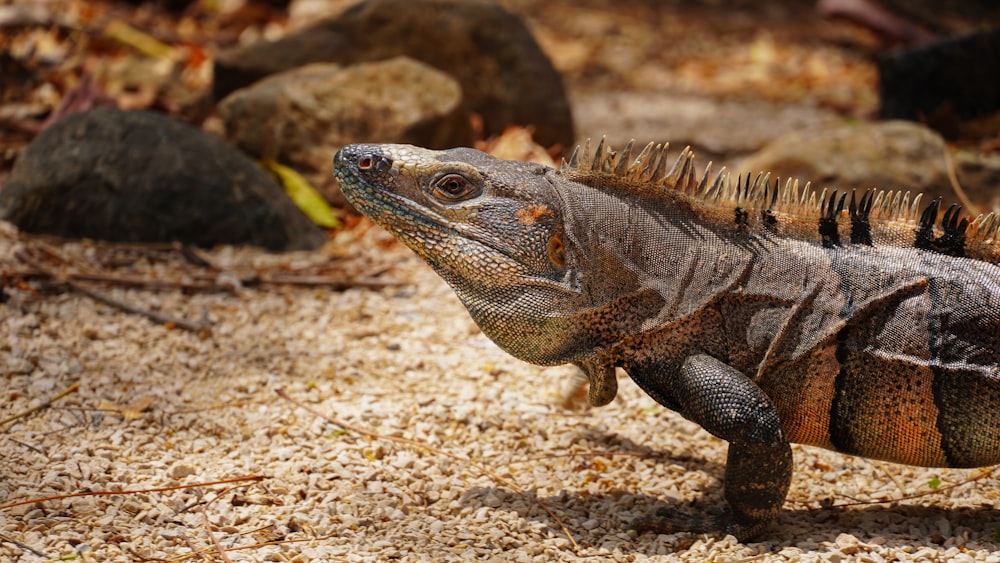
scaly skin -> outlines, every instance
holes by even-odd
[[[634,530],[724,532],[745,540],[758,535],[782,508],[792,473],[791,441],[856,455],[923,466],[972,467],[1000,463],[1000,274],[996,216],[965,220],[951,207],[938,225],[938,202],[922,210],[904,194],[819,194],[793,184],[771,186],[766,178],[733,184],[727,174],[696,179],[688,150],[666,171],[665,148],[650,146],[637,158],[608,151],[602,144],[592,158],[587,148],[560,170],[521,162],[501,161],[472,149],[433,151],[403,145],[350,145],[335,155],[335,173],[343,191],[355,206],[419,254],[451,285],[485,334],[514,356],[540,365],[574,363],[588,375],[591,405],[610,403],[617,391],[615,368],[620,366],[648,395],[730,443],[724,484],[728,508],[720,515],[687,517],[662,512],[634,521]]]

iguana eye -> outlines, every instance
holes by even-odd
[[[479,188],[460,174],[451,173],[443,176],[435,181],[433,187],[433,195],[439,199],[450,202],[454,202],[459,201],[473,197],[479,193]]]

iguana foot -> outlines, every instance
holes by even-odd
[[[762,522],[746,523],[738,522],[728,513],[721,513],[708,515],[696,516],[680,512],[670,507],[660,507],[654,513],[634,519],[629,523],[629,533],[637,535],[648,532],[663,534],[685,533],[700,534],[707,534],[722,537],[728,535],[732,535],[740,541],[746,541],[760,534],[769,522]]]

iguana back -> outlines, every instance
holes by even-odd
[[[614,367],[621,367],[653,398],[730,442],[725,491],[731,510],[719,519],[650,516],[633,524],[639,530],[723,529],[744,538],[757,534],[781,507],[791,475],[790,440],[852,454],[918,465],[968,467],[1000,463],[1000,251],[995,214],[966,219],[952,206],[938,222],[939,201],[921,208],[920,199],[896,192],[829,193],[758,177],[731,178],[727,173],[695,175],[692,153],[686,149],[668,170],[665,146],[650,145],[637,157],[608,150],[602,142],[594,153],[582,148],[560,170],[519,162],[501,161],[469,149],[434,151],[396,145],[346,146],[335,158],[337,176],[346,195],[360,209],[420,254],[449,282],[484,332],[513,355],[538,364],[575,363],[589,375],[591,404],[609,403],[617,391]]]

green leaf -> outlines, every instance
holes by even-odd
[[[329,206],[323,198],[309,182],[297,172],[291,168],[280,164],[270,159],[261,159],[261,165],[279,178],[286,192],[295,204],[315,223],[326,228],[340,228],[340,223]]]
[[[938,477],[933,477],[935,478],[930,479],[927,484],[930,488],[935,489],[936,489],[941,486],[942,482]]]

